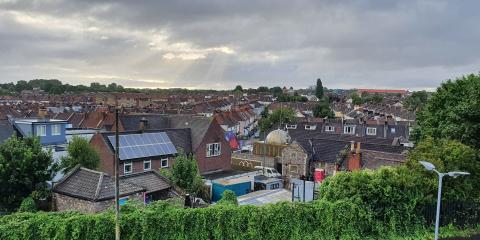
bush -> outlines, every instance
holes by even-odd
[[[230,204],[221,205],[217,207],[190,209],[176,208],[161,202],[121,214],[121,223],[122,239],[279,239],[364,239],[375,234],[369,230],[368,226],[372,224],[372,219],[364,209],[350,201],[329,202],[325,201],[317,201],[313,203],[281,203],[262,207],[248,206],[237,206]],[[114,239],[114,214],[108,211],[99,214],[59,213],[18,213],[0,218],[0,239]]]
[[[18,210],[20,212],[32,212],[32,213],[37,211],[36,205],[35,202],[32,197],[28,197],[23,199],[20,206]]]
[[[233,191],[229,190],[225,190],[222,194],[222,196],[220,200],[219,199],[218,204],[229,204],[238,205],[238,202],[236,194]]]
[[[320,188],[320,199],[327,201],[350,201],[365,208],[371,215],[377,224],[371,226],[373,232],[385,233],[390,232],[397,233],[408,232],[415,228],[424,221],[421,216],[415,214],[417,209],[423,204],[429,202],[423,191],[425,181],[419,179],[420,175],[415,173],[404,167],[396,168],[384,168],[374,171],[369,170],[350,172],[343,172],[331,177],[327,178]]]

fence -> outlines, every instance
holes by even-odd
[[[480,204],[473,203],[455,202],[442,202],[441,207],[440,221],[440,225],[443,226],[450,224],[463,227],[472,226],[476,226],[476,224],[480,223]],[[426,205],[421,208],[424,217],[427,225],[434,225],[436,218],[436,203],[434,204]]]

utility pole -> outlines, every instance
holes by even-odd
[[[119,110],[118,105],[115,109],[115,153],[114,162],[115,184],[115,238],[116,240],[120,240],[120,222],[119,224],[120,219],[119,198],[119,169],[118,171],[119,165]]]

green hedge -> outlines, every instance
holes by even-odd
[[[198,209],[182,209],[170,207],[161,202],[140,209],[130,210],[122,213],[121,221],[122,239],[364,239],[368,236],[376,238],[382,233],[372,232],[372,218],[364,209],[348,201],[329,202],[325,201],[317,201],[313,203],[281,203],[262,207],[225,205]],[[0,218],[0,239],[114,239],[114,216],[112,212],[97,214],[61,213],[40,213],[20,213]]]

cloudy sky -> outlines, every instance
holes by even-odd
[[[328,88],[352,88],[356,87],[387,88],[432,89],[448,78],[480,71],[480,26],[479,1],[448,1],[438,0],[426,1],[352,0],[272,1],[185,0],[120,1],[14,0],[0,0],[0,83],[38,78],[55,78],[71,84],[107,83],[114,82],[129,87],[140,87],[232,88],[237,84],[247,87],[270,86],[292,86],[296,88],[311,86],[319,76]]]

